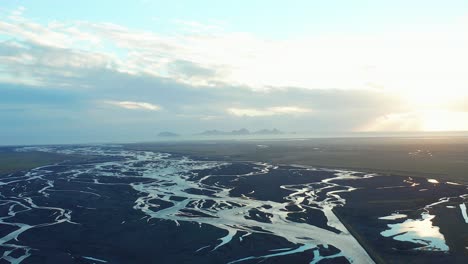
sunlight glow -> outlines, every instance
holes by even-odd
[[[429,132],[454,131],[468,131],[468,112],[461,112],[442,110],[419,110],[421,111],[416,111],[390,114],[382,116],[363,127],[357,129],[357,131],[387,132],[390,131],[425,131]]]
[[[460,112],[438,111],[426,111],[422,113],[422,131],[464,131],[468,130],[468,112]]]

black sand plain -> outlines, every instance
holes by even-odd
[[[378,173],[382,176],[360,180],[336,180],[340,185],[353,186],[356,190],[338,194],[347,200],[344,206],[335,207],[334,212],[377,263],[466,263],[468,259],[468,227],[458,210],[447,208],[467,202],[461,196],[468,193],[465,185],[446,184],[447,181],[466,184],[468,180],[468,141],[464,138],[371,139],[323,139],[276,141],[219,141],[128,144],[123,147],[132,150],[148,150],[188,156],[195,160],[229,161],[232,165],[219,169],[200,171],[189,180],[196,181],[209,174],[214,175],[203,183],[230,188],[230,195],[258,200],[283,202],[288,193],[281,185],[318,182],[331,176],[328,170],[313,171],[299,175],[290,172],[295,164],[327,168],[339,168]],[[224,263],[244,257],[265,255],[273,248],[291,248],[295,246],[283,238],[263,233],[255,233],[240,239],[245,234],[241,232],[228,244],[216,250],[198,250],[225,235],[225,230],[189,221],[177,223],[158,219],[148,219],[147,215],[133,208],[135,202],[141,195],[128,185],[149,180],[145,178],[132,177],[106,178],[102,184],[94,184],[95,175],[82,173],[77,179],[57,174],[78,165],[98,163],[119,157],[85,157],[64,155],[42,156],[34,152],[13,155],[26,155],[29,164],[32,156],[47,158],[42,164],[60,162],[59,166],[48,167],[55,191],[50,191],[46,197],[36,193],[47,185],[45,180],[41,179],[0,186],[1,198],[19,201],[21,197],[30,197],[38,206],[63,208],[72,212],[72,221],[30,229],[20,235],[16,244],[32,248],[31,255],[20,263],[101,263],[84,257],[91,256],[112,263]],[[413,250],[422,245],[385,238],[380,235],[389,222],[377,219],[397,211],[416,218],[425,206],[450,196],[449,202],[430,208],[430,213],[434,215],[433,223],[439,227],[450,249],[449,253]],[[303,222],[334,232],[339,232],[329,225],[322,211],[309,208],[303,212],[291,205],[288,209],[288,218],[294,222]],[[61,221],[48,210],[40,209],[20,213],[4,221],[19,222],[32,226],[47,222]],[[315,257],[311,249],[300,253],[271,258],[247,260],[241,263],[308,263]],[[256,169],[252,161],[268,162],[279,166],[267,174],[245,177],[225,176],[248,173]],[[17,165],[13,171],[9,166],[8,172],[0,173],[2,182],[8,181],[8,177],[19,177],[26,172]],[[253,211],[244,217],[268,224],[269,216],[259,211]],[[9,225],[0,224],[0,237],[12,232],[16,229]],[[322,259],[319,263],[349,263],[345,258]],[[318,247],[322,256],[335,254],[339,249]],[[18,258],[25,253],[21,248],[9,255]],[[3,203],[0,215],[6,216],[10,209]],[[155,199],[154,203],[165,209],[163,201]],[[439,184],[429,183],[426,178],[438,179]],[[2,246],[0,256],[12,248]],[[418,184],[417,189],[428,189],[420,193],[409,182]],[[317,199],[324,199],[328,193],[318,193]],[[12,148],[3,148],[3,155],[7,156]],[[173,196],[171,200],[177,201],[185,198]],[[2,158],[0,164],[11,161]],[[201,192],[195,188],[186,192]],[[2,258],[1,263],[11,263]]]
[[[431,178],[468,184],[468,137],[460,136],[445,136],[429,135],[427,136],[401,137],[308,138],[298,139],[246,140],[247,139],[228,140],[176,141],[127,144],[128,149],[136,149],[155,150],[196,156],[204,158],[222,159],[240,161],[254,161],[269,162],[277,164],[295,164],[315,166],[325,168],[334,168],[347,169],[392,175],[413,176]]]

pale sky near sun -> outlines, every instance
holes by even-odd
[[[468,2],[459,0],[445,1],[337,1],[148,1],[78,1],[2,1],[0,8],[0,121],[5,127],[0,144],[36,142],[77,142],[110,139],[148,140],[158,131],[172,130],[181,133],[193,133],[208,129],[271,128],[304,132],[409,131],[443,131],[468,130]]]

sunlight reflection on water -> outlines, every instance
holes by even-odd
[[[416,249],[421,250],[448,251],[449,249],[445,242],[445,238],[439,231],[439,227],[432,225],[432,220],[435,216],[428,213],[424,212],[421,219],[413,220],[415,219],[408,219],[402,223],[394,224],[388,224],[389,229],[382,232],[381,231],[381,235],[385,237],[393,237],[393,239],[400,241],[405,241],[425,245]]]
[[[465,221],[465,223],[467,223],[468,225],[468,219],[467,208],[465,204],[463,203],[461,204],[460,205],[460,209],[463,217]]]

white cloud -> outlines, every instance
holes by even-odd
[[[266,116],[285,115],[311,113],[311,109],[293,106],[280,106],[278,107],[272,107],[260,109],[256,108],[228,108],[227,111],[230,114],[236,116],[259,117]]]
[[[23,17],[22,12],[16,12],[17,17],[0,22],[0,33],[26,43],[67,50],[71,52],[88,52],[108,58],[118,71],[169,78],[195,86],[216,86],[220,84],[243,85],[258,89],[273,87],[301,87],[315,89],[378,89],[386,92],[397,93],[412,100],[424,94],[435,94],[442,89],[445,97],[437,96],[437,100],[450,100],[468,86],[468,26],[463,23],[446,30],[424,32],[400,32],[372,35],[319,35],[287,40],[266,40],[248,33],[223,31],[217,24],[207,25],[194,21],[175,21],[183,27],[173,34],[164,34],[128,28],[123,26],[109,23],[93,23],[81,21],[63,23],[53,22],[46,25],[36,23]],[[184,72],[187,68],[173,66],[182,61],[190,64],[193,69],[203,69],[214,74],[199,77],[196,73]],[[59,60],[68,60],[64,53],[62,58],[40,61],[47,66]],[[195,33],[185,28],[196,28]]]
[[[157,105],[145,102],[122,101],[121,101],[105,101],[105,103],[123,108],[133,110],[142,110],[157,111],[161,110],[161,107]]]

